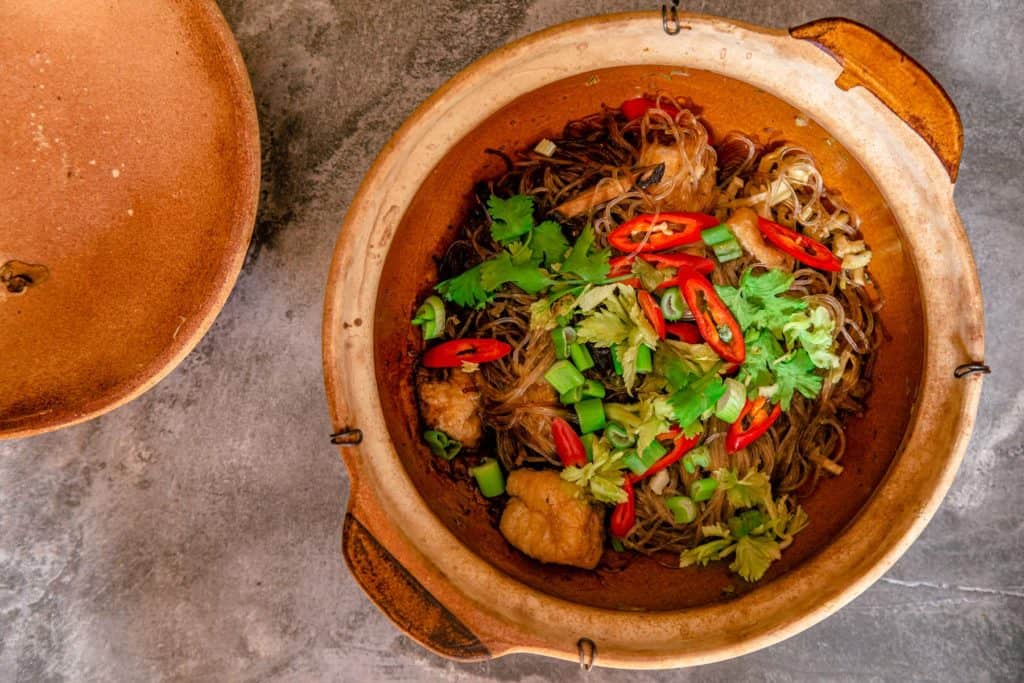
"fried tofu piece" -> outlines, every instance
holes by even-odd
[[[578,487],[563,480],[556,471],[519,469],[510,473],[507,480],[507,492],[511,498],[504,511],[500,523],[500,531],[511,544],[526,554],[542,562],[568,565],[592,570],[600,560],[603,550],[603,511],[574,496]]]
[[[445,432],[448,436],[459,441],[466,448],[472,449],[479,446],[483,435],[483,423],[481,415],[481,394],[476,381],[476,373],[468,373],[457,369],[450,372],[449,380],[436,380],[429,372],[421,371],[417,376],[417,384],[421,413],[426,424],[432,429]]]

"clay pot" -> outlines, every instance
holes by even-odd
[[[6,3],[0,28],[0,69],[4,73],[5,94],[0,100],[0,174],[4,178],[0,201],[0,439],[34,434],[83,421],[126,403],[166,376],[200,340],[223,305],[239,273],[252,232],[259,189],[260,152],[255,107],[247,73],[229,29],[213,0],[105,3],[80,0]]]
[[[832,614],[883,574],[924,528],[953,479],[970,435],[980,391],[980,376],[953,377],[958,366],[983,358],[982,304],[974,264],[952,197],[963,137],[958,115],[946,94],[924,70],[878,34],[845,20],[823,20],[785,32],[688,15],[678,35],[664,33],[660,15],[643,13],[593,18],[549,29],[500,49],[457,75],[414,113],[382,151],[347,214],[328,283],[324,327],[324,364],[331,413],[352,485],[343,543],[345,559],[368,596],[410,636],[437,653],[463,661],[525,651],[574,660],[606,666],[655,668],[694,665],[737,656],[787,638]],[[556,137],[566,122],[638,94],[659,90],[693,99],[714,131],[737,130],[794,141],[814,154],[828,183],[857,211],[875,256],[871,271],[887,299],[880,317],[891,337],[879,353],[867,413],[849,423],[844,475],[825,481],[805,503],[812,521],[761,583],[749,586],[720,568],[671,570],[644,556],[591,572],[536,563],[509,547],[493,524],[493,513],[469,486],[455,485],[439,472],[421,440],[411,383],[419,336],[407,324],[417,301],[435,281],[435,258],[455,234],[475,182],[501,174],[502,162],[484,149],[518,150],[542,137]]]

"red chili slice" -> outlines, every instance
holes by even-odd
[[[807,236],[774,222],[758,216],[758,227],[768,242],[803,264],[822,270],[832,272],[838,272],[842,270],[842,261],[837,257],[823,244]]]
[[[641,290],[637,293],[637,297],[643,311],[661,340],[666,338],[666,323],[660,307],[651,294],[645,290]]]
[[[581,467],[585,465],[587,461],[586,451],[583,442],[569,424],[563,418],[557,417],[552,420],[551,429],[556,451],[564,467],[576,466]]]
[[[630,274],[632,270],[632,265],[636,258],[640,258],[646,262],[656,266],[660,269],[665,268],[689,269],[708,275],[712,273],[716,266],[715,262],[707,258],[690,254],[680,253],[663,254],[653,253],[630,253],[623,255],[617,256],[610,259],[610,271],[608,277],[618,277]],[[639,278],[626,280],[621,283],[638,288]],[[668,286],[673,286],[678,284],[673,277]],[[665,288],[666,284],[658,285],[658,289]]]
[[[742,363],[745,359],[745,343],[741,329],[737,321],[706,278],[698,273],[692,271],[685,273],[679,286],[682,294],[692,314],[703,339],[724,360],[735,363]]]
[[[624,101],[620,108],[624,116],[631,121],[643,117],[648,110],[659,108],[673,118],[679,113],[679,109],[668,100],[662,100],[660,106],[656,100],[646,97],[637,97]]]
[[[643,214],[636,216],[620,226],[609,235],[609,243],[620,251],[628,253],[650,252],[661,251],[699,241],[702,230],[720,223],[715,217],[700,213],[674,212],[665,212],[658,214]],[[661,230],[652,232],[652,227],[663,225],[672,229],[672,233]]]
[[[670,267],[694,270],[705,275],[710,275],[714,270],[716,266],[715,262],[709,258],[683,253],[674,253],[672,254],[642,254],[641,257],[647,262],[656,264],[660,267]]]
[[[624,538],[628,535],[634,524],[635,520],[635,495],[631,479],[627,477],[624,482],[623,487],[627,495],[627,500],[617,505],[614,509],[610,519],[610,530],[613,536],[620,538]]]
[[[485,363],[499,359],[511,352],[512,348],[509,344],[495,339],[467,338],[447,341],[433,347],[426,352],[422,359],[423,366],[430,368],[445,368],[458,367],[465,363]]]
[[[660,471],[665,469],[681,459],[684,455],[695,447],[700,440],[699,434],[693,437],[682,437],[677,440],[672,450],[656,462],[641,475],[629,475],[630,483],[636,483],[655,474]]]
[[[767,399],[762,395],[752,401],[748,399],[738,418],[730,427],[727,433],[725,442],[727,453],[734,453],[747,447],[765,433],[778,418],[782,412],[780,404],[775,404],[770,410],[766,409]]]
[[[689,344],[697,344],[702,343],[703,339],[696,324],[684,322],[666,323],[666,328],[667,334]]]

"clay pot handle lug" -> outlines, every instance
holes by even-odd
[[[835,84],[844,90],[857,86],[865,87],[923,138],[931,147],[947,171],[952,182],[956,180],[963,147],[963,129],[957,109],[951,99],[938,82],[920,65],[890,41],[873,30],[850,20],[839,18],[826,18],[791,28],[790,35],[798,39],[810,41],[832,56],[844,68]]]
[[[442,656],[459,661],[477,661],[489,659],[493,656],[490,650],[465,624],[430,593],[374,536],[350,511],[346,515],[343,531],[343,553],[347,564],[357,582],[373,603],[391,619],[400,629],[426,648]]]

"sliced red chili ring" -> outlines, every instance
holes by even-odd
[[[648,110],[659,108],[673,118],[679,113],[679,109],[669,101],[663,99],[660,104],[652,98],[646,97],[636,97],[623,102],[620,109],[625,117],[631,121],[643,117]]]
[[[661,251],[699,241],[702,230],[718,224],[718,220],[714,217],[699,213],[675,212],[665,212],[658,214],[643,214],[636,216],[620,226],[609,235],[609,243],[621,252],[632,253]],[[669,233],[668,229],[673,226],[677,228]]]
[[[430,348],[423,356],[422,363],[427,368],[445,368],[458,367],[465,363],[485,363],[499,359],[511,352],[512,348],[509,344],[495,339],[467,338],[447,341]]]
[[[766,409],[767,399],[760,395],[757,399],[747,401],[738,418],[730,427],[727,433],[725,442],[727,453],[734,453],[745,448],[762,436],[781,415],[781,406],[777,403],[770,409]]]
[[[712,285],[704,276],[692,271],[686,272],[680,271],[684,276],[679,284],[681,292],[688,305],[703,339],[724,360],[735,363],[742,363],[745,359],[745,342],[740,326],[728,308],[717,294]]]
[[[660,339],[666,339],[666,322],[660,307],[651,294],[645,290],[641,290],[637,292],[637,297],[643,311]]]
[[[632,481],[629,477],[625,477],[623,487],[627,495],[627,501],[620,503],[613,510],[610,520],[610,530],[613,536],[620,538],[625,538],[629,533],[635,522],[635,496]]]
[[[576,466],[581,467],[585,465],[587,461],[586,450],[582,441],[573,428],[562,418],[557,417],[552,420],[551,428],[556,451],[564,467]]]
[[[703,339],[696,324],[684,322],[678,322],[674,323],[667,323],[666,328],[667,334],[689,344],[697,344],[702,343]]]
[[[838,272],[842,270],[842,261],[837,257],[823,244],[807,236],[772,221],[758,217],[758,226],[767,241],[796,260],[811,267],[831,272]]]

